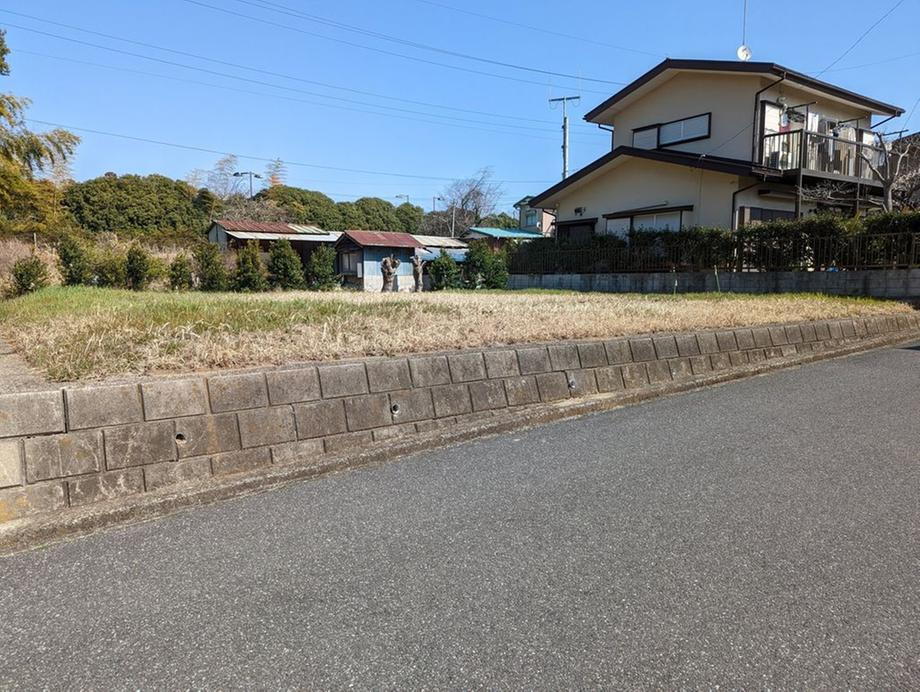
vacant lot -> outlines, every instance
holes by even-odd
[[[138,293],[94,288],[54,288],[0,304],[2,335],[31,364],[56,380],[278,364],[291,361],[324,360],[363,355],[377,355],[568,338],[574,339],[659,331],[668,331],[910,311],[907,305],[862,299],[847,299],[808,295],[745,296],[723,295],[650,296],[545,292],[501,292],[404,294],[300,293],[258,295]]]

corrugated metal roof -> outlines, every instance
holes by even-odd
[[[213,222],[217,224],[227,231],[233,231],[253,233],[262,233],[293,234],[297,232],[291,228],[289,224],[281,222],[259,222],[248,220],[217,220]]]
[[[407,233],[358,230],[346,230],[343,234],[361,247],[394,247],[417,248],[424,246],[411,235]]]
[[[468,248],[437,248],[435,249],[425,248],[416,252],[419,257],[426,261],[433,261],[439,257],[442,250],[445,252],[457,262],[465,262],[469,251]]]
[[[276,240],[285,239],[295,243],[302,242],[309,242],[313,243],[326,242],[336,242],[342,234],[338,232],[302,234],[296,233],[279,233],[232,231],[228,230],[227,235],[240,240]]]
[[[317,226],[312,225],[296,224],[291,223],[286,225],[297,233],[306,234],[320,234],[318,235],[326,234],[326,231]]]
[[[414,238],[425,247],[452,248],[466,248],[467,244],[463,241],[457,238],[438,236],[412,234],[413,239]]]
[[[540,232],[528,231],[521,229],[509,229],[486,227],[470,227],[466,233],[473,232],[493,238],[508,239],[535,239],[544,237]]]
[[[325,234],[326,232],[318,226],[305,224],[298,224],[282,222],[260,222],[249,220],[217,220],[213,222],[219,225],[227,231],[254,233],[299,234]]]

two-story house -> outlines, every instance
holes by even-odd
[[[552,236],[554,232],[555,222],[555,216],[550,210],[543,208],[535,207],[530,204],[533,196],[526,196],[514,204],[514,208],[518,211],[519,219],[519,227],[524,230],[532,232],[538,232],[547,237]]]
[[[557,237],[580,240],[593,234],[623,234],[638,228],[673,230],[694,226],[738,227],[756,221],[800,216],[825,206],[811,191],[826,188],[828,182],[851,191],[856,212],[862,200],[881,194],[881,188],[865,158],[880,166],[884,156],[872,123],[875,116],[894,118],[904,109],[843,89],[773,63],[667,59],[587,113],[584,119],[611,131],[611,151],[528,201],[529,207],[555,210]]]

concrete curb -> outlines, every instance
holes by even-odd
[[[839,347],[835,350],[800,354],[681,381],[674,381],[633,391],[596,395],[554,403],[535,405],[497,414],[493,419],[464,425],[457,425],[414,436],[409,440],[396,440],[384,447],[327,455],[320,463],[274,466],[228,477],[216,483],[212,480],[206,486],[196,483],[171,486],[166,490],[104,502],[58,514],[31,516],[0,525],[0,556],[44,546],[64,539],[80,537],[104,528],[147,521],[193,507],[273,489],[291,483],[335,472],[374,465],[468,441],[585,415],[602,412],[664,396],[674,395],[823,360],[828,360],[920,339],[920,329],[892,333]]]

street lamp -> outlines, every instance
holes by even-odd
[[[436,202],[439,201],[444,201],[444,197],[442,196],[433,196],[432,201],[432,212],[436,211]]]
[[[398,199],[404,199],[406,204],[410,204],[410,199],[409,195],[405,194],[399,194],[401,195],[397,195],[393,198]]]
[[[234,172],[232,177],[240,177],[247,176],[249,177],[250,199],[254,198],[253,197],[253,178],[260,179],[263,177],[261,175],[252,171],[244,171],[240,172]]]

